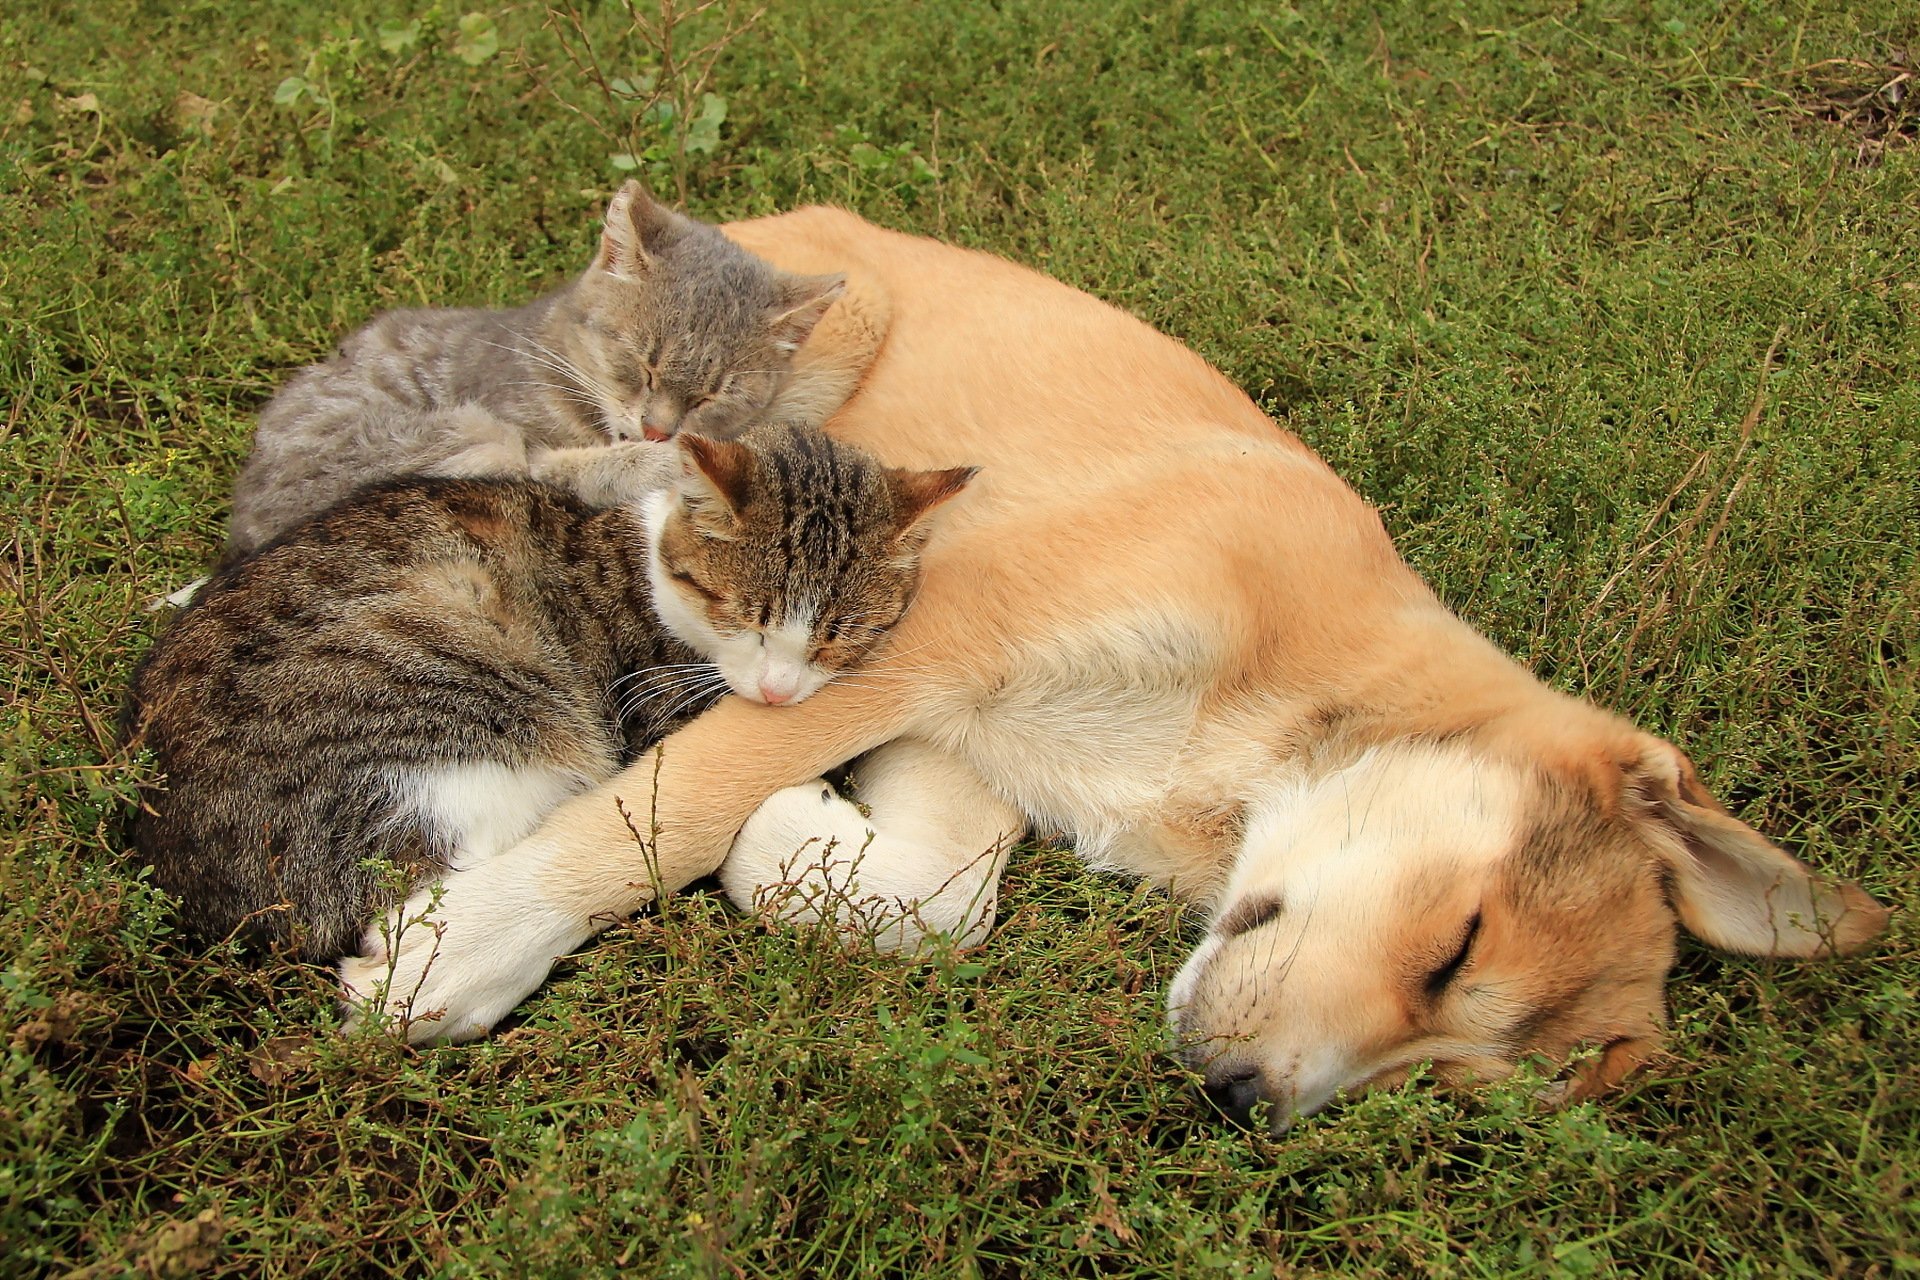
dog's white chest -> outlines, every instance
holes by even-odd
[[[1083,625],[1069,635],[1023,646],[1003,679],[983,691],[974,705],[950,723],[945,734],[995,788],[1028,814],[1039,830],[1071,835],[1083,856],[1099,864],[1130,833],[1152,830],[1170,799],[1198,719],[1202,698],[1216,677],[1215,646],[1201,628],[1181,626],[1164,618],[1140,618]]]

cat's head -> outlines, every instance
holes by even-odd
[[[610,202],[596,259],[573,290],[564,337],[564,359],[578,379],[590,413],[612,440],[664,440],[684,429],[720,439],[733,434],[773,399],[791,364],[792,356],[845,286],[843,276],[802,276],[785,273],[733,244],[715,228],[660,205],[636,182],[627,182]]]
[[[674,491],[656,496],[649,508],[655,610],[675,636],[713,661],[733,692],[769,705],[799,702],[840,673],[856,666],[902,616],[913,594],[931,512],[966,487],[974,468],[919,471],[885,467],[864,452],[814,431],[766,425],[731,443],[689,433],[678,437],[683,473]]]

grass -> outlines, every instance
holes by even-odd
[[[1908,911],[1875,955],[1813,966],[1686,953],[1673,985],[1674,1051],[1606,1103],[1543,1114],[1515,1087],[1467,1097],[1418,1088],[1355,1100],[1276,1143],[1227,1131],[1161,1051],[1160,995],[1195,931],[1171,904],[1040,848],[1015,858],[999,928],[985,949],[918,964],[843,951],[830,937],[764,930],[695,893],[568,960],[510,1030],[478,1046],[420,1052],[336,1033],[326,976],[189,944],[118,850],[133,769],[111,742],[119,691],[156,625],[143,603],[195,575],[217,547],[252,411],[283,376],[375,310],[404,304],[515,300],[582,263],[619,153],[716,220],[833,200],[889,225],[1011,255],[1129,309],[1201,350],[1380,504],[1404,552],[1463,613],[1543,673],[1683,742],[1732,806],[1805,857],[1899,904],[1913,901],[1920,751],[1920,155],[1910,83],[1920,12],[1902,3],[1224,4],[1025,0],[913,7],[862,0],[786,0],[731,45],[711,84],[727,114],[710,149],[610,145],[653,126],[571,113],[594,102],[535,5],[463,15],[435,8],[50,1],[0,15],[0,383],[5,389],[0,754],[0,1250],[8,1275],[461,1276],[1909,1275],[1920,1269],[1920,940]],[[603,58],[634,60],[600,12]]]

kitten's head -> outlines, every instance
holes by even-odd
[[[968,484],[974,468],[918,471],[885,467],[861,451],[814,431],[766,425],[731,443],[688,433],[677,437],[684,469],[676,489],[653,499],[647,514],[653,542],[651,570],[655,609],[673,634],[714,662],[734,693],[770,705],[798,702],[861,661],[903,614],[913,593],[931,511]]]
[[[844,287],[844,276],[800,276],[783,272],[730,242],[717,229],[658,204],[636,182],[627,182],[608,206],[600,250],[574,292],[566,354],[604,431],[614,440],[665,440],[683,428],[716,438],[728,438],[771,402],[789,368],[793,354]]]

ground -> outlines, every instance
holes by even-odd
[[[283,376],[383,307],[516,300],[586,262],[599,203],[632,172],[714,220],[831,200],[888,225],[1010,255],[1113,302],[1196,347],[1377,502],[1403,551],[1457,609],[1542,673],[1684,744],[1730,806],[1795,852],[1899,905],[1914,899],[1920,643],[1920,149],[1920,9],[1888,2],[1302,3],[784,1],[726,42],[705,81],[699,48],[728,33],[718,7],[686,26],[667,66],[612,5],[574,25],[564,10],[46,0],[0,15],[0,466],[0,672],[0,1250],[9,1274],[302,1276],[1592,1274],[1891,1276],[1920,1270],[1920,934],[1905,911],[1878,952],[1840,963],[1749,962],[1688,948],[1672,984],[1673,1052],[1606,1102],[1542,1112],[1521,1086],[1462,1096],[1420,1086],[1350,1102],[1274,1141],[1229,1131],[1163,1051],[1160,996],[1199,924],[1163,899],[1036,848],[1013,860],[999,929],[981,950],[910,963],[745,923],[711,894],[679,897],[566,963],[504,1035],[423,1054],[337,1031],[326,975],[186,942],[120,852],[118,826],[143,763],[116,750],[112,722],[131,667],[160,624],[145,603],[194,576],[216,550],[253,410]]]

